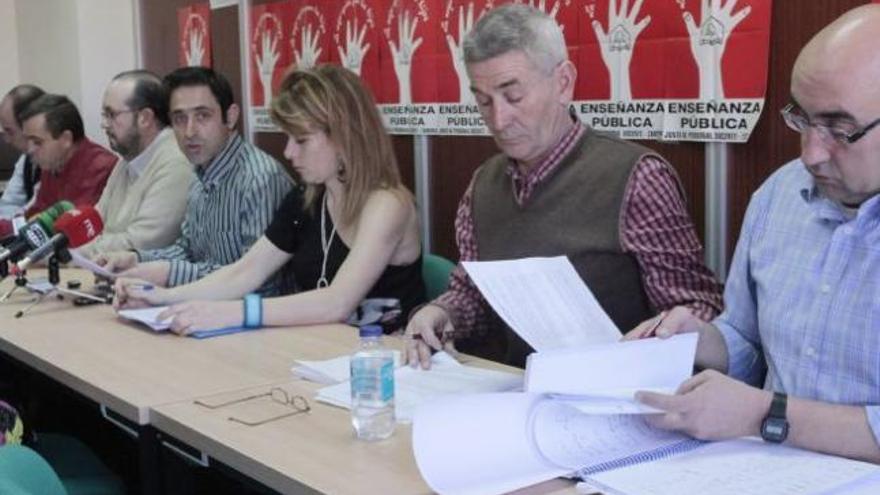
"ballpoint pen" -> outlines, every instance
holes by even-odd
[[[661,312],[657,317],[656,321],[645,334],[644,338],[655,336],[656,331],[665,318],[667,312]]]

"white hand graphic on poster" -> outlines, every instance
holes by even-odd
[[[297,52],[295,39],[290,40],[291,46],[293,50],[295,58],[295,64],[298,69],[310,69],[317,65],[318,58],[320,57],[322,50],[318,45],[320,34],[318,29],[313,30],[312,25],[305,25],[302,30],[301,35],[301,49]]]
[[[202,66],[204,63],[205,50],[206,24],[203,18],[196,14],[191,14],[187,20],[186,38],[187,42],[184,53],[186,64],[188,66]]]
[[[390,38],[388,42],[392,55],[395,73],[398,80],[399,90],[399,103],[412,103],[411,88],[411,70],[414,53],[422,43],[422,37],[415,38],[415,32],[418,26],[418,17],[404,10],[398,18],[398,40],[397,47]]]
[[[345,49],[341,46],[338,47],[339,55],[343,66],[360,76],[363,62],[365,56],[370,47],[370,43],[364,44],[364,39],[367,31],[368,25],[364,24],[360,30],[358,27],[358,20],[354,19],[353,26],[351,21],[346,21]]]
[[[600,22],[596,20],[591,22],[600,46],[602,58],[609,72],[611,91],[611,101],[632,100],[630,77],[630,65],[636,41],[638,37],[651,21],[651,17],[647,16],[636,22],[643,0],[635,0],[628,13],[627,6],[629,0],[620,0],[620,6],[619,11],[615,0],[610,0],[609,9],[608,32],[604,31]]]
[[[701,0],[701,21],[698,26],[690,12],[684,11],[683,17],[689,35],[691,51],[698,66],[700,85],[700,100],[719,100],[724,99],[724,92],[722,74],[722,59],[730,35],[739,23],[751,13],[751,6],[744,7],[735,14],[733,12],[738,0]]]
[[[453,37],[451,33],[447,30],[448,26],[448,21],[444,27],[446,31],[446,39],[455,72],[457,76],[459,85],[459,102],[465,104],[471,104],[476,101],[470,89],[469,78],[466,71],[462,46],[464,39],[471,30],[474,23],[474,3],[470,2],[467,7],[467,12],[465,13],[463,5],[459,5],[458,12],[458,29],[457,38]],[[449,0],[447,4],[447,12],[454,10],[452,4],[452,0]],[[486,9],[491,9],[491,1],[486,5]]]
[[[189,33],[189,47],[185,54],[187,66],[201,66],[204,53],[204,50],[202,41],[203,35],[199,32],[194,30]]]
[[[553,4],[549,11],[546,0],[529,0],[528,4],[533,7],[546,13],[552,18],[556,20],[560,8],[561,0],[556,0]],[[560,23],[560,27],[564,32],[564,26]]]
[[[258,70],[258,75],[262,89],[263,101],[261,106],[267,107],[271,101],[273,89],[272,85],[275,68],[280,57],[277,45],[281,37],[280,28],[281,24],[277,17],[268,13],[260,17],[255,32],[255,43],[254,52],[255,60]]]

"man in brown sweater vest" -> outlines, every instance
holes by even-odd
[[[701,319],[712,319],[721,309],[720,286],[702,260],[702,249],[686,208],[680,181],[671,166],[652,150],[591,131],[569,112],[578,70],[568,58],[563,33],[553,19],[537,9],[521,4],[508,4],[492,10],[479,21],[463,43],[464,57],[474,95],[484,120],[502,152],[480,166],[460,204],[455,226],[461,261],[510,259],[534,256],[567,256],[615,324],[625,331],[655,313],[683,304]],[[407,329],[409,339],[407,361],[429,367],[431,349],[441,349],[460,337],[484,337],[484,344],[467,350],[520,367],[532,349],[491,310],[459,264],[452,276],[448,291],[413,315]]]

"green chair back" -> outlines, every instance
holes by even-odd
[[[52,467],[36,452],[26,446],[18,445],[7,445],[0,448],[0,493],[7,495],[68,495],[68,493]]]
[[[430,254],[423,255],[422,275],[424,280],[426,291],[426,296],[429,301],[434,299],[443,293],[447,288],[451,272],[456,267],[454,263],[438,255]]]

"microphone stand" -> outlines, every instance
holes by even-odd
[[[49,295],[54,295],[61,301],[65,295],[73,297],[80,297],[93,300],[102,303],[109,302],[104,298],[83,292],[59,286],[60,280],[60,263],[68,263],[72,257],[66,248],[61,247],[55,249],[54,253],[48,258],[48,280],[52,288],[39,294],[35,300],[29,305],[15,314],[14,318],[20,318],[26,315],[32,309],[38,305]],[[16,281],[17,287],[20,282],[17,277]],[[25,280],[23,285],[27,284],[26,278]]]
[[[0,303],[4,302],[9,299],[15,291],[21,288],[25,288],[28,283],[26,276],[26,271],[22,271],[15,274],[15,285],[2,296],[0,296]],[[8,273],[8,264],[6,269]]]

